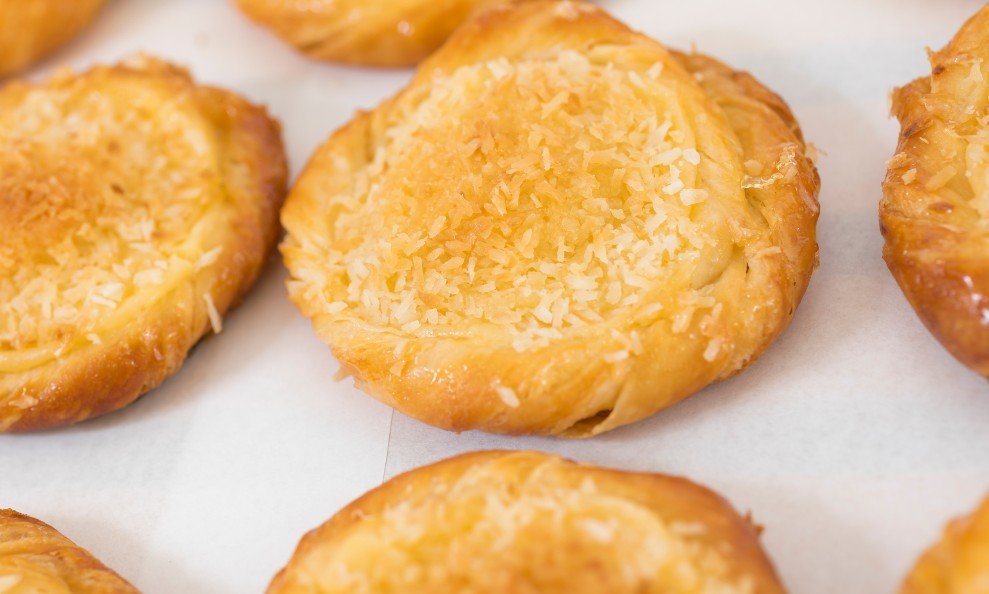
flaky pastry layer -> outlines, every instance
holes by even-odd
[[[17,71],[34,63],[67,42],[92,21],[106,0],[0,0],[0,77]]]
[[[99,67],[82,74],[63,73],[42,84],[13,83],[0,90],[0,431],[25,431],[74,423],[125,406],[176,371],[195,342],[209,330],[219,331],[223,313],[250,289],[278,233],[277,211],[285,195],[286,168],[278,125],[261,109],[226,91],[196,85],[185,71],[149,57],[112,67]]]
[[[281,38],[314,58],[346,64],[387,67],[414,66],[442,45],[458,26],[473,15],[496,5],[526,0],[338,0],[331,2],[319,0],[236,0],[239,7],[256,22],[270,29]]]
[[[941,540],[921,557],[904,584],[900,594],[979,594],[989,591],[989,498],[970,516],[953,521],[946,528]]]
[[[274,579],[267,594],[437,594],[470,592],[474,594],[741,594],[781,593],[785,592],[759,543],[757,531],[716,494],[687,480],[660,475],[628,473],[581,465],[537,452],[485,452],[463,455],[401,475],[360,498],[303,539],[288,565]]]
[[[883,256],[904,293],[924,324],[957,359],[984,376],[989,375],[989,188],[989,74],[989,6],[973,17],[945,49],[931,54],[932,74],[893,92],[893,111],[902,127],[897,153],[890,161],[880,209],[881,226],[886,242]]]
[[[787,105],[753,79],[704,56],[672,53],[586,3],[539,1],[493,10],[463,28],[423,66],[407,89],[372,112],[360,114],[317,151],[292,192],[281,217],[289,233],[282,250],[291,273],[289,293],[361,388],[409,415],[445,429],[589,436],[641,419],[739,371],[758,357],[790,320],[815,267],[818,177]]]
[[[138,590],[83,549],[79,547],[52,527],[40,521],[8,509],[0,511],[0,594],[139,594]]]

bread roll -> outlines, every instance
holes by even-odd
[[[65,72],[42,84],[13,83],[0,90],[0,432],[36,430],[78,422],[125,406],[175,373],[194,344],[207,332],[221,330],[222,315],[249,291],[280,231],[276,214],[285,196],[286,166],[278,125],[264,110],[227,91],[196,85],[185,71],[150,57],[111,67],[98,67],[81,74]]]
[[[401,475],[355,501],[323,525],[305,536],[289,563],[274,579],[267,594],[463,594],[781,594],[785,592],[759,543],[757,531],[716,494],[687,480],[654,474],[630,473],[581,465],[536,452],[484,452],[460,456]]]
[[[945,49],[931,54],[932,73],[893,92],[893,112],[903,126],[896,155],[890,160],[880,211],[881,226],[885,241],[884,257],[894,277],[924,324],[957,359],[983,376],[989,376],[989,237],[985,232],[989,224],[989,80],[989,5],[972,18]]]
[[[363,390],[404,413],[445,429],[591,436],[642,419],[751,364],[789,323],[815,268],[818,178],[795,120],[783,101],[752,78],[705,56],[673,53],[587,3],[536,1],[494,10],[463,28],[422,67],[407,89],[369,113],[361,113],[318,149],[292,191],[281,216],[289,235],[281,247],[290,271],[289,294]]]
[[[38,520],[8,509],[0,511],[0,594],[140,594],[138,590],[83,549],[79,547],[52,527]]]

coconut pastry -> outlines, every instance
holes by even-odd
[[[139,594],[138,590],[87,552],[50,526],[38,520],[8,509],[0,511],[0,594]]]
[[[0,77],[28,66],[68,42],[91,22],[104,4],[106,0],[0,0]]]
[[[921,557],[904,584],[900,594],[984,594],[989,592],[989,498],[970,516],[952,521],[946,528],[941,540]]]
[[[0,90],[0,431],[27,431],[69,424],[121,408],[157,385],[178,369],[192,346],[207,332],[221,330],[222,316],[252,285],[278,234],[277,212],[285,196],[286,169],[279,127],[264,110],[229,92],[196,85],[185,71],[151,58],[138,58],[121,65],[95,68],[81,75],[65,72],[42,84],[13,83]]]
[[[902,130],[896,155],[890,160],[880,211],[881,225],[885,241],[884,257],[894,277],[924,324],[958,360],[984,376],[989,376],[989,191],[989,17],[989,7],[984,8],[967,23],[945,49],[931,54],[932,73],[893,92],[893,113],[900,121]]]
[[[281,247],[290,271],[289,294],[362,389],[408,415],[445,429],[590,436],[639,420],[739,371],[755,360],[790,321],[815,266],[818,177],[787,105],[755,80],[704,56],[673,53],[586,3],[538,1],[492,11],[466,26],[422,66],[408,88],[372,112],[359,114],[318,149],[291,193],[281,216],[289,235]]]
[[[357,0],[235,0],[240,8],[254,21],[270,29],[282,39],[313,58],[346,64],[385,67],[414,66],[442,45],[454,30],[473,15],[493,6],[516,0]]]
[[[475,594],[777,594],[785,591],[759,542],[757,530],[718,495],[687,480],[655,474],[638,474],[581,465],[537,452],[483,452],[459,456],[398,476],[349,505],[326,523],[305,536],[287,566],[273,579],[267,594],[441,594],[467,592]]]

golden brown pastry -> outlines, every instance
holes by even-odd
[[[463,455],[401,475],[361,497],[304,538],[287,566],[274,579],[267,594],[454,594],[768,594],[785,592],[761,546],[755,529],[716,494],[687,480],[655,474],[637,474],[579,465],[560,458],[533,452],[485,452]]]
[[[285,195],[286,168],[278,125],[261,109],[226,91],[196,85],[185,71],[148,57],[112,67],[99,67],[82,74],[64,73],[43,84],[12,83],[0,90],[0,431],[26,431],[73,423],[120,408],[157,385],[178,369],[191,347],[210,329],[219,330],[223,313],[251,287],[278,233],[277,211]]]
[[[898,153],[890,160],[880,211],[881,225],[886,241],[884,257],[897,282],[925,325],[957,359],[984,376],[989,376],[989,193],[989,45],[989,5],[968,22],[944,50],[931,54],[932,74],[893,92],[893,112],[902,124]]]
[[[139,594],[138,590],[83,549],[79,547],[52,527],[40,521],[8,509],[0,511],[0,594]]]
[[[410,66],[416,64],[440,47],[456,28],[473,16],[490,7],[517,0],[235,0],[240,8],[256,22],[269,28],[281,38],[314,58],[347,64],[388,67]]]
[[[91,22],[106,0],[0,0],[0,76],[12,73],[33,63],[66,43]]]
[[[783,101],[752,78],[704,56],[672,53],[586,3],[537,1],[492,11],[464,27],[422,67],[408,88],[370,113],[361,113],[316,152],[291,193],[281,216],[289,235],[281,247],[291,273],[289,293],[361,388],[406,414],[446,429],[590,436],[639,420],[737,372],[755,360],[789,322],[815,268],[818,178],[793,117]]]
[[[971,516],[956,520],[948,525],[941,541],[923,555],[904,584],[900,594],[989,594],[989,498]]]

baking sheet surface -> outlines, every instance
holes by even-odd
[[[199,345],[179,375],[120,413],[64,431],[26,436],[0,436],[0,503],[52,523],[150,594],[180,592],[222,594],[261,592],[303,534],[385,477],[463,451],[488,448],[536,448],[615,467],[682,474],[715,488],[765,526],[764,542],[791,591],[802,594],[891,592],[948,518],[971,509],[989,489],[989,396],[985,382],[952,360],[918,322],[881,262],[876,208],[885,161],[893,152],[898,126],[887,118],[889,89],[925,72],[925,46],[940,47],[981,3],[974,0],[691,0],[601,0],[618,16],[674,47],[696,47],[757,76],[790,102],[808,138],[826,153],[822,160],[821,266],[791,328],[752,369],[644,422],[593,440],[511,439],[472,433],[454,435],[422,425],[363,396],[347,382],[333,383],[336,363],[284,295],[282,265],[274,260],[253,294],[225,322],[225,331]],[[401,87],[410,73],[360,70],[313,63],[247,22],[226,0],[115,0],[91,30],[33,74],[43,74],[62,62],[81,67],[143,50],[186,65],[202,81],[231,88],[267,106],[281,120],[295,173],[315,147],[358,108],[369,108]]]

